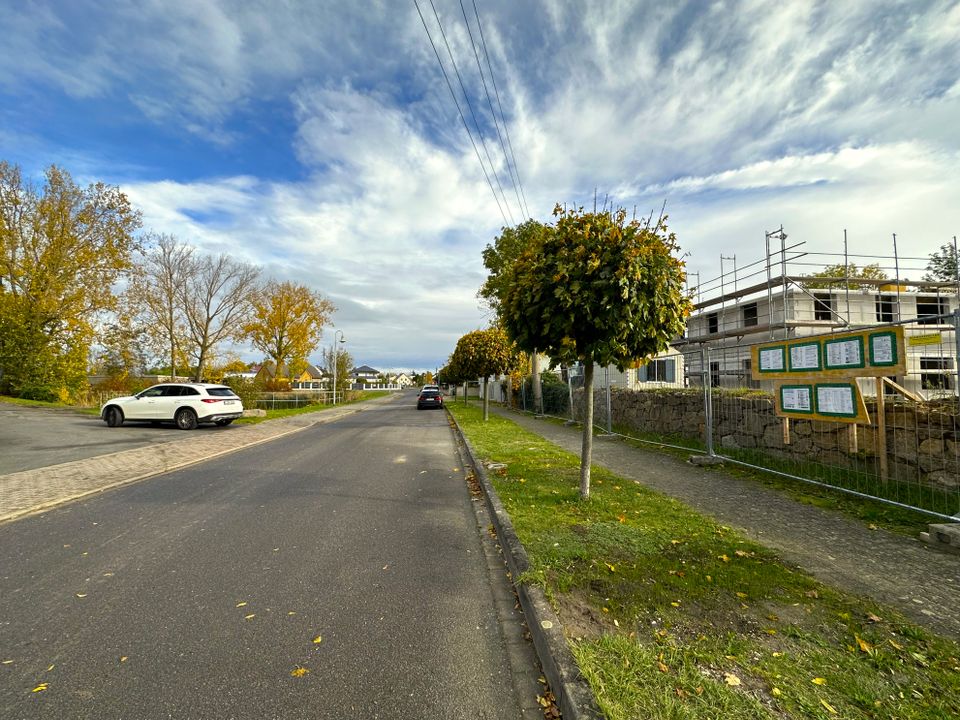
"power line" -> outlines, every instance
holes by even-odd
[[[483,148],[495,180],[502,196],[510,219],[510,225],[514,225],[511,211],[501,184],[483,137],[479,121],[470,101],[466,88],[458,69],[449,44],[446,37],[443,27],[433,1],[429,0],[436,19],[453,68],[457,77],[467,105],[470,111],[477,129],[480,142]]]
[[[479,163],[506,225],[513,225],[508,220],[499,199],[484,165],[478,149],[456,96],[448,75],[443,64],[419,6],[418,0],[413,0],[426,33],[433,49],[439,65],[466,131],[477,156]]]
[[[473,0],[473,6],[478,25],[479,32],[486,62],[494,89],[504,128],[504,133],[507,139],[507,144],[509,148],[517,181],[523,201],[523,205],[527,218],[531,217],[519,173],[519,168],[517,164],[499,94],[489,57],[480,19],[477,9],[475,0]]]
[[[471,47],[474,54],[480,75],[488,105],[494,122],[497,135],[514,189],[518,204],[518,208],[523,215],[525,213],[525,209],[519,193],[517,183],[514,179],[509,156],[500,129],[495,110],[494,109],[484,73],[467,15],[464,7],[463,0],[460,0],[460,6],[471,43]]]

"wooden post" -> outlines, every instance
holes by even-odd
[[[791,435],[790,418],[782,418],[782,437],[784,445],[791,445]]]
[[[888,465],[885,420],[884,378],[876,377],[876,413],[877,417],[876,424],[877,439],[876,444],[879,461],[880,477],[883,482],[888,481]]]
[[[858,445],[857,424],[853,423],[848,426],[848,449],[850,454],[856,454],[858,451]]]

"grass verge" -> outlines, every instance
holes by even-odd
[[[775,719],[938,720],[960,716],[960,646],[912,624],[893,610],[832,589],[781,562],[774,553],[673,500],[595,466],[591,500],[581,501],[577,494],[578,458],[494,414],[485,424],[479,407],[450,403],[450,408],[482,459],[505,463],[507,468],[491,478],[530,557],[531,569],[523,580],[541,585],[557,609],[574,653],[606,716],[611,719]]]
[[[839,490],[780,475],[773,471],[797,473],[795,465],[780,463],[774,458],[759,455],[742,458],[760,466],[769,465],[769,470],[729,463],[722,466],[705,467],[704,470],[727,474],[754,481],[784,493],[797,502],[836,511],[869,525],[913,537],[926,530],[931,522],[939,522],[935,517],[899,506],[845,493]],[[639,433],[635,429],[614,425],[612,430],[622,436],[622,441],[634,447],[664,453],[686,461],[691,453],[705,453],[703,443],[685,437]],[[564,424],[559,418],[547,418],[548,423]],[[830,483],[831,477],[813,477],[818,481]],[[871,487],[858,488],[861,492],[870,493]],[[883,490],[874,488],[877,494],[883,495]],[[936,511],[943,512],[945,507],[935,507]]]

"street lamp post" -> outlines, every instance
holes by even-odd
[[[337,335],[340,335],[339,343],[345,343],[345,338],[342,330],[337,330],[335,333],[333,348],[333,405],[336,405],[337,393],[337,379],[338,357],[338,346]]]

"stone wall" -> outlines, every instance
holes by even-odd
[[[756,394],[743,396],[715,393],[713,397],[713,441],[716,454],[738,457],[760,454],[782,460],[810,462],[852,470],[876,477],[880,475],[877,427],[858,425],[854,444],[849,424],[795,419],[790,421],[789,442],[785,442],[783,419],[775,417],[773,397]],[[960,429],[954,403],[949,405],[888,403],[885,411],[888,478],[922,483],[942,489],[960,490]],[[705,443],[705,414],[702,390],[665,390],[633,391],[613,388],[611,392],[612,422],[614,427],[664,439],[687,439]],[[594,393],[594,422],[600,426],[606,426],[606,401],[603,391]],[[583,390],[577,390],[574,400],[577,417],[583,417]],[[876,423],[876,402],[868,397],[866,408]]]

